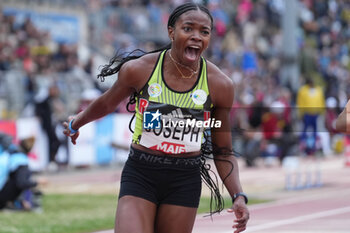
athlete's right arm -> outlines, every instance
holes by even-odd
[[[74,116],[68,117],[68,122],[64,122],[63,125],[66,129],[62,132],[67,136],[70,136],[73,144],[75,144],[80,132],[71,135],[71,131],[69,129],[69,122],[74,119],[70,127],[76,130],[88,123],[95,120],[105,116],[108,114],[113,112],[121,101],[129,96],[134,92],[140,90],[146,81],[147,77],[145,74],[145,71],[148,67],[146,63],[149,63],[149,59],[140,58],[140,59],[128,61],[123,65],[118,73],[118,80],[114,83],[112,87],[94,101],[83,111]],[[141,77],[142,72],[143,70],[143,74]]]
[[[342,112],[341,112],[336,120],[336,130],[340,131],[341,132],[350,133],[350,100],[349,100],[346,105],[346,106]]]

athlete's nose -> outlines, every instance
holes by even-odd
[[[192,33],[191,39],[197,41],[201,41],[202,39],[199,31],[195,30],[193,30],[193,35]]]

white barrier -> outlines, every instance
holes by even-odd
[[[117,149],[112,146],[113,143],[128,147],[131,142],[132,134],[129,129],[129,122],[131,118],[132,114],[111,114],[97,121],[89,123],[81,128],[79,137],[76,145],[71,144],[69,139],[68,146],[68,155],[66,155],[69,165],[74,166],[106,165],[117,162],[124,162],[128,156],[128,151],[121,149]],[[46,167],[48,163],[49,151],[47,136],[42,129],[40,122],[37,118],[33,117],[34,118],[24,118],[13,121],[0,121],[0,131],[14,136],[15,141],[30,136],[34,136],[36,139],[34,146],[29,156],[30,160],[30,168],[34,171],[43,171]],[[64,154],[66,150],[62,150]]]

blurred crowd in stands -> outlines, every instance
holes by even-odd
[[[302,149],[305,154],[314,154],[318,150],[327,155],[337,150],[333,139],[338,133],[334,130],[333,121],[350,96],[350,52],[350,2],[343,0],[300,0],[298,13],[299,21],[298,39],[300,78],[300,89],[296,90],[281,83],[280,74],[283,61],[281,52],[284,45],[282,41],[282,17],[286,9],[284,0],[196,0],[207,5],[214,17],[215,22],[211,43],[205,57],[219,66],[235,83],[235,102],[231,112],[234,146],[236,151],[244,156],[248,166],[254,166],[254,160],[261,156],[282,158]],[[110,0],[68,1],[52,0],[45,2],[53,7],[66,6],[83,7],[89,16],[88,48],[92,51],[87,59],[79,59],[79,44],[60,44],[54,41],[46,31],[40,31],[28,18],[22,26],[14,24],[15,16],[0,14],[0,117],[8,119],[36,115],[41,119],[51,142],[53,161],[57,141],[54,127],[68,116],[76,112],[105,90],[99,83],[95,76],[94,63],[94,52],[109,58],[117,51],[131,51],[136,48],[149,51],[168,43],[166,27],[167,18],[172,8],[185,1],[181,0]],[[316,106],[317,110],[309,114],[318,116],[305,118],[305,111],[299,111],[309,106]],[[326,139],[317,134],[311,132],[321,132],[327,134]],[[322,90],[316,99],[313,94],[317,90]],[[21,103],[13,101],[21,97]],[[311,93],[311,97],[307,95],[299,92]],[[308,126],[313,127],[309,135]],[[305,96],[298,101],[298,96]],[[31,1],[40,4],[42,1]]]

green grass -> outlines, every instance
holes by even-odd
[[[114,219],[117,199],[116,195],[112,195],[68,194],[46,194],[43,199],[43,211],[38,213],[34,212],[12,212],[6,211],[0,212],[0,232],[3,233],[84,233],[107,229],[112,229],[114,226]],[[201,200],[198,213],[209,213],[210,198],[204,196]],[[231,206],[231,201],[228,197],[225,201],[225,207],[228,208]],[[250,204],[261,202],[256,200],[249,200]]]
[[[0,232],[3,233],[77,233],[97,231],[97,230],[113,228],[114,224],[115,209],[117,200],[116,195],[90,195],[86,194],[72,195],[67,194],[63,195],[53,195],[49,194],[44,196],[43,201],[43,209],[42,213],[28,212],[0,212]]]

